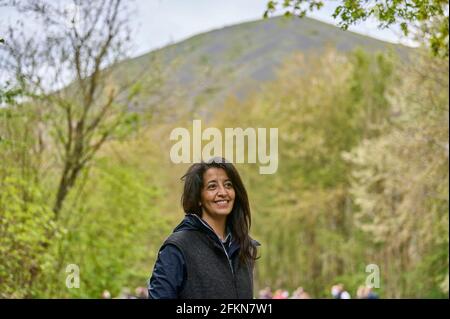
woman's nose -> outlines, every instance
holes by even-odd
[[[219,185],[218,190],[218,195],[220,195],[224,196],[228,193],[227,192],[224,186],[223,185]]]

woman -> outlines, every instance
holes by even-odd
[[[149,284],[149,298],[156,299],[206,299],[233,299],[240,298],[249,299],[253,298],[253,268],[257,253],[256,246],[260,244],[251,239],[248,234],[251,222],[251,214],[246,190],[237,171],[233,165],[222,158],[214,158],[208,162],[193,164],[182,178],[184,185],[182,200],[185,217],[163,244],[159,251],[158,257]]]

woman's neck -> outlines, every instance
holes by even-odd
[[[202,219],[209,225],[222,241],[225,239],[226,220],[226,216],[217,218],[213,218],[209,215],[204,213],[202,215]]]

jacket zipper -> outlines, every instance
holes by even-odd
[[[195,217],[199,219],[201,223],[207,227],[207,228],[211,230],[213,234],[214,234],[221,244],[221,245],[226,256],[232,273],[234,279],[234,272],[231,261],[227,252],[223,244],[221,239],[219,237],[210,226],[204,223],[201,219],[201,218],[196,215],[194,215]]]
[[[233,279],[233,282],[235,289],[236,298],[239,298],[237,289],[237,285],[235,276],[234,271],[232,265],[232,263],[226,250],[220,238],[216,235],[220,242],[229,264],[231,271]]]
[[[238,298],[237,287],[235,275],[233,268],[232,263],[224,245],[223,244],[222,240],[219,237],[211,228],[211,227],[203,222],[198,216],[194,215],[195,216],[200,220],[200,222],[213,232],[216,237],[219,241],[225,254],[229,264],[233,279],[233,283],[234,283],[236,297]]]
[[[218,236],[216,235],[219,240],[227,258],[229,265],[233,276],[234,278],[234,272],[231,261],[227,252],[222,242]]]

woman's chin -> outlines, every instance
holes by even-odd
[[[217,215],[222,216],[226,216],[230,214],[231,212],[231,210],[229,209],[218,209],[217,211],[216,209],[214,213]]]

